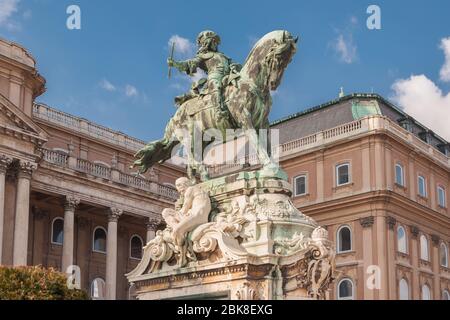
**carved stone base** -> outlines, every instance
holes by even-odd
[[[212,207],[207,223],[198,226],[186,235],[184,247],[177,247],[172,244],[170,238],[170,230],[161,233],[145,247],[142,261],[127,277],[135,286],[138,299],[178,299],[182,298],[239,299],[324,299],[326,291],[334,276],[334,247],[328,240],[327,231],[296,209],[291,201],[291,186],[280,177],[262,177],[257,170],[232,174],[197,185],[209,193]]]

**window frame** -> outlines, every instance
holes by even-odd
[[[304,196],[308,194],[308,175],[305,173],[301,173],[303,174],[298,175],[293,178],[294,190],[294,197]],[[305,192],[303,193],[298,193],[297,186],[297,179],[301,179],[299,178],[304,178],[305,180]]]
[[[336,234],[336,238],[337,250],[336,249],[337,254],[341,254],[351,252],[353,251],[353,238],[352,240],[353,235],[352,228],[348,225],[341,225],[337,230]],[[346,228],[349,230],[350,234],[350,249],[341,251],[340,249],[341,245],[340,236],[340,232],[345,228]]]
[[[344,277],[346,278],[343,278],[338,282],[336,296],[337,296],[337,300],[355,300],[355,292],[354,283],[352,279],[348,277]],[[340,297],[340,287],[343,282],[344,282],[346,281],[350,282],[351,286],[351,296],[349,297]]]
[[[64,218],[62,217],[56,217],[52,220],[51,227],[51,244],[55,245],[62,246],[64,242]],[[63,239],[61,243],[53,241],[54,229],[54,223],[57,221],[55,220],[59,220],[63,221],[63,227],[62,231],[63,235]]]
[[[100,226],[96,226],[93,231],[92,234],[92,251],[97,253],[106,254],[107,248],[107,243],[106,245],[108,235],[107,231],[104,227]],[[95,247],[95,234],[98,229],[102,229],[105,233],[106,237],[105,238],[105,251],[96,250]]]
[[[402,164],[398,162],[395,165],[394,169],[395,175],[395,184],[399,185],[397,186],[405,187],[405,179],[404,168]],[[400,176],[401,182],[400,184],[397,180],[398,177],[397,174],[397,168],[400,168],[401,174]]]
[[[437,198],[438,196],[437,203],[438,201],[438,206],[442,208],[446,208],[447,205],[446,200],[446,188],[441,185],[437,185]],[[442,197],[442,204],[441,202],[441,198],[440,196],[441,192],[442,192],[443,199]]]
[[[99,277],[95,277],[91,282],[90,287],[90,295],[91,299],[96,300],[104,300],[106,297],[106,282],[103,278]],[[104,291],[105,291],[103,295],[105,296],[103,297],[93,297],[93,288],[94,282],[97,280],[101,280],[102,284],[103,282]]]
[[[143,253],[143,249],[144,243],[143,239],[140,235],[136,234],[134,234],[130,237],[129,244],[129,258],[135,260],[142,260]],[[141,242],[141,256],[140,258],[134,257],[132,255],[132,241],[134,237],[137,237]]]
[[[449,260],[448,247],[445,242],[441,242],[439,246],[439,265],[442,267],[448,268],[449,266]],[[445,258],[446,265],[442,264],[442,248],[444,248]]]
[[[351,184],[351,165],[349,161],[341,163],[335,165],[335,182],[336,187],[339,187]],[[339,168],[346,166],[348,167],[348,172],[347,177],[348,175],[348,181],[345,183],[339,183]]]
[[[404,254],[408,254],[409,252],[408,239],[406,231],[406,228],[401,225],[398,225],[397,228],[397,234],[396,232],[397,238],[397,252],[403,253]],[[405,251],[401,251],[400,249],[400,245],[399,232],[400,229],[402,229],[404,234],[404,237]]]
[[[444,300],[448,300],[446,301],[450,300],[450,294],[449,290],[445,289],[442,291],[442,295],[441,299]],[[447,299],[444,299],[444,296],[447,296]]]
[[[432,300],[432,294],[431,290],[432,291],[430,286],[426,283],[421,286],[421,300],[425,301],[428,300]],[[427,288],[428,291],[429,299],[424,299],[424,288]]]
[[[418,175],[417,179],[418,195],[424,198],[428,197],[427,196],[427,191],[426,178],[422,175]],[[423,180],[423,186],[424,192],[423,195],[420,191],[420,181]]]
[[[421,234],[419,239],[420,253],[420,258],[421,260],[429,262],[430,260],[430,251],[428,237],[423,234]],[[423,258],[423,254],[422,239],[425,239],[426,243],[426,250],[427,255],[426,259]]]
[[[410,300],[410,288],[408,280],[404,278],[401,278],[399,282],[398,292],[399,296],[398,295],[398,300]],[[401,288],[402,282],[406,284],[407,294],[407,299],[401,299],[402,291],[401,292],[402,286]]]

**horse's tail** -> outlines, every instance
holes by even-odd
[[[166,139],[168,138],[163,138],[163,139],[151,142],[137,152],[134,157],[138,159],[133,163],[132,167],[139,167],[139,172],[144,173],[154,165],[157,163],[161,163],[171,158],[173,149],[178,143],[177,141]]]

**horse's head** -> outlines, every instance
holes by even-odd
[[[295,38],[287,31],[282,30],[280,31],[274,31],[267,34],[258,41],[250,53],[246,61],[243,69],[241,73],[245,72],[249,78],[254,80],[257,85],[266,87],[267,89],[276,90],[280,83],[285,70],[287,66],[291,61],[297,49],[296,44],[299,38]]]

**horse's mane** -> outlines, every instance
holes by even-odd
[[[269,33],[268,33],[258,40],[248,55],[243,65],[243,68],[245,68],[248,62],[253,55],[254,55],[255,51],[268,41],[273,40],[277,40],[275,41],[281,42],[283,38],[286,34],[289,35],[291,34],[287,31],[283,30],[276,30]]]

